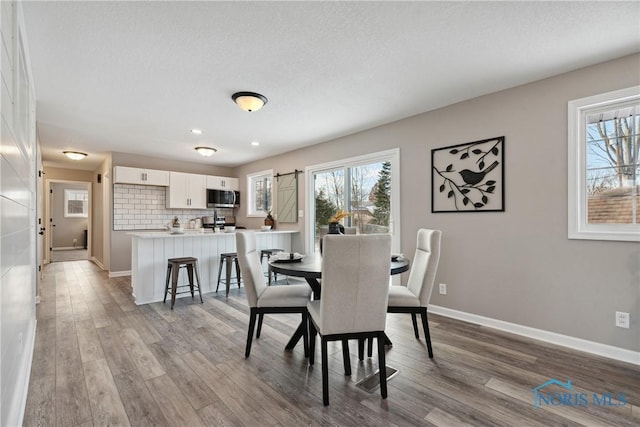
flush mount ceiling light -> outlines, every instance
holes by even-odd
[[[64,156],[65,155],[69,158],[73,160],[80,160],[84,159],[87,155],[86,153],[74,151],[63,151]]]
[[[258,141],[251,141],[250,145],[251,144],[253,146],[259,146],[260,144],[260,142]]]
[[[202,130],[198,129],[191,129],[190,132],[194,134],[201,135],[203,133]]]
[[[214,148],[201,146],[195,148],[196,151],[203,156],[208,157],[212,155],[218,151]]]
[[[260,94],[253,92],[237,92],[232,95],[233,101],[242,109],[248,112],[256,111],[262,108],[268,101],[266,97]]]

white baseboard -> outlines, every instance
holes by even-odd
[[[112,272],[114,271],[109,271],[108,277],[116,277],[129,276],[131,275],[131,271],[130,270],[128,271],[118,271]]]
[[[473,314],[435,305],[429,305],[429,312],[440,315],[468,322],[527,337],[585,352],[633,364],[640,365],[640,352],[630,350],[560,334],[504,321]]]
[[[104,265],[94,256],[93,255],[90,259],[90,261],[91,261],[98,266],[101,270],[105,270]]]
[[[75,247],[71,246],[73,247],[54,247],[53,246],[52,251],[60,251],[77,250],[85,250],[84,247]]]

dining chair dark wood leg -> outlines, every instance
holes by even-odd
[[[309,345],[309,332],[308,328],[305,327],[303,331],[303,346],[305,357],[309,357],[310,352]],[[302,324],[307,326],[308,322],[308,313],[306,310],[302,312]]]
[[[248,358],[250,354],[251,348],[256,319],[257,311],[255,308],[251,308],[250,313],[249,327],[248,330],[247,340],[245,353],[245,357]]]
[[[352,372],[351,373],[350,355],[349,348],[349,344],[348,340],[344,339],[342,342],[343,362],[345,374],[346,376],[350,376]]]
[[[314,365],[315,353],[315,347],[317,331],[310,317],[308,318],[309,340],[309,365],[312,366]]]
[[[368,338],[368,345],[367,354],[370,359],[372,357],[373,347],[373,338]]]
[[[361,339],[363,338],[359,339],[358,340],[358,356],[360,361],[363,361],[364,359],[364,353],[365,339]]]
[[[241,273],[238,259],[236,256],[234,259],[236,274],[236,279],[238,287],[239,289],[241,286]]]
[[[417,317],[415,312],[411,313],[411,314],[414,332],[416,339],[419,339],[419,335],[417,321]]]
[[[387,388],[386,365],[385,351],[384,336],[384,332],[380,331],[377,335],[378,351],[379,374],[380,380],[380,387],[382,398],[385,399],[387,398]]]
[[[329,399],[328,376],[328,355],[327,342],[326,338],[321,336],[321,352],[322,374],[323,402],[324,406],[329,406]]]
[[[258,321],[256,333],[256,338],[259,338],[261,333],[262,324],[264,316],[264,313],[259,313],[258,316]]]
[[[425,307],[421,307],[421,315],[424,332],[425,338],[425,342],[426,340],[428,350],[429,358],[433,358],[432,344],[431,343],[430,335],[427,316],[427,308]]]

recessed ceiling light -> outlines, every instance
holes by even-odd
[[[212,155],[218,151],[214,148],[201,146],[195,148],[196,151],[203,156],[208,157]]]
[[[259,146],[260,144],[260,142],[258,141],[251,141],[251,145],[254,146]]]
[[[202,130],[198,129],[191,129],[191,133],[195,134],[200,135],[203,133]]]
[[[69,158],[73,160],[80,160],[84,159],[87,155],[86,153],[74,151],[63,151],[64,156],[65,155]]]

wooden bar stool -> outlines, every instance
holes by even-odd
[[[219,287],[223,266],[226,262],[226,268],[225,270],[226,274],[225,278],[226,286],[226,296],[228,296],[230,288],[231,282],[232,264],[235,264],[236,278],[236,282],[240,289],[240,282],[241,278],[240,269],[238,261],[237,252],[231,253],[224,253],[220,254],[220,259],[217,282],[216,291],[217,292]]]
[[[203,302],[201,292],[198,264],[197,265],[198,259],[194,257],[181,257],[168,259],[168,263],[166,279],[165,293],[163,303],[166,302],[167,295],[169,290],[170,277],[171,279],[171,309],[173,310],[177,294],[190,292],[193,299],[194,295],[194,288],[197,287],[202,304]],[[187,267],[189,285],[178,286],[179,269]],[[189,287],[188,291],[177,292],[177,288]],[[194,270],[195,274],[197,284],[194,284]]]
[[[265,249],[261,250],[260,261],[262,265],[263,259],[265,257],[267,258],[267,262],[268,264],[269,258],[269,257],[275,253],[281,252],[285,251],[282,249],[278,249],[275,248],[271,249]],[[268,284],[270,287],[272,280],[272,273],[268,266],[269,265],[267,265],[268,273],[267,271],[268,280]],[[274,277],[274,281],[277,281],[277,273],[273,273]]]

